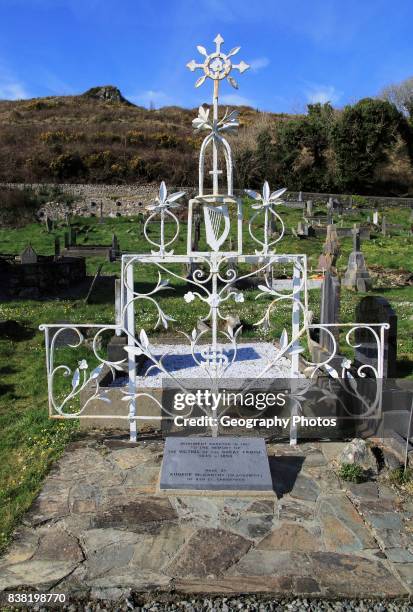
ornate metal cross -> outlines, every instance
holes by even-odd
[[[204,74],[195,82],[195,87],[201,86],[208,77],[214,81],[213,98],[213,132],[217,135],[218,121],[218,104],[219,82],[225,78],[235,89],[238,89],[238,83],[231,75],[232,70],[235,69],[242,73],[246,71],[250,66],[242,60],[237,64],[233,64],[231,58],[239,52],[240,47],[234,47],[229,53],[225,54],[221,49],[224,40],[219,33],[214,40],[216,47],[215,51],[209,54],[202,45],[198,45],[197,49],[201,55],[205,58],[203,63],[197,63],[194,59],[187,63],[187,67],[193,72],[198,69],[203,70]],[[213,178],[213,191],[214,195],[218,195],[218,183],[219,175],[223,173],[218,168],[218,154],[216,138],[214,138],[213,145],[213,168],[210,173]]]

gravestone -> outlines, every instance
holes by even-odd
[[[334,223],[333,212],[332,208],[331,207],[328,211],[327,216],[327,225],[332,225]]]
[[[374,225],[378,225],[379,223],[379,214],[377,210],[374,210],[373,213],[373,223]]]
[[[60,255],[60,240],[59,236],[56,236],[54,240],[54,252],[55,258],[58,258]]]
[[[298,222],[297,231],[297,235],[300,237],[304,237],[304,238],[308,237],[309,232],[308,231],[308,227],[309,227],[307,222],[300,222],[302,221]]]
[[[366,266],[363,254],[361,250],[360,230],[355,226],[352,231],[353,237],[353,249],[349,256],[348,265],[343,280],[343,286],[352,290],[365,292],[372,288],[372,282]]]
[[[201,237],[201,224],[202,220],[199,211],[194,212],[194,230],[192,240],[192,251],[199,251],[199,244]],[[193,261],[186,265],[187,271],[187,279],[192,280],[194,274],[197,269],[200,269],[200,265]]]
[[[52,219],[50,217],[46,216],[45,221],[46,229],[48,233],[52,232],[54,228],[54,224]]]
[[[112,242],[111,246],[112,248],[115,252],[119,252],[119,242],[115,233],[114,235],[113,233],[112,238]]]
[[[333,205],[333,209],[336,210],[341,216],[343,213],[344,207],[342,202],[340,200],[334,199],[332,201]]]
[[[386,218],[383,214],[382,221],[382,235],[385,236],[387,235],[387,225]]]
[[[79,341],[79,336],[73,329],[69,328],[51,328],[50,333],[49,340],[51,345],[53,339],[55,348],[64,348],[72,345],[76,345]],[[61,324],[67,324],[71,322],[65,320],[59,320],[55,322]]]
[[[125,348],[127,344],[127,338],[120,330],[116,330],[114,335],[110,339],[107,348],[108,360],[114,362],[124,360],[126,355]],[[115,321],[116,325],[122,325],[122,305],[121,292],[124,291],[121,280],[116,278],[115,281]]]
[[[264,438],[240,438],[223,436],[218,438],[204,437],[172,437],[166,438],[160,478],[160,490],[184,490],[239,491],[260,491],[273,492],[273,487]]]
[[[37,254],[31,245],[28,245],[22,252],[20,256],[21,263],[24,264],[34,264],[38,262],[38,258]]]
[[[318,261],[318,268],[322,270],[329,270],[335,267],[337,259],[340,253],[340,246],[335,225],[329,224],[327,227],[326,238],[325,242],[323,246],[323,252]]]
[[[340,280],[329,270],[327,270],[324,276],[321,293],[321,304],[320,323],[323,324],[339,323],[340,305]],[[334,343],[330,333],[332,333],[337,342],[338,340],[339,329],[332,328],[329,333],[321,328],[320,332],[319,345],[330,353],[334,352]]]
[[[312,200],[308,200],[306,205],[307,215],[308,217],[312,217],[313,215],[313,202]]]
[[[110,261],[114,261],[121,253],[119,242],[117,237],[115,233],[112,236],[111,248],[108,254],[108,257]]]
[[[76,246],[76,241],[77,237],[75,227],[74,229],[71,225],[69,228],[69,246]]]
[[[366,296],[360,300],[356,308],[356,321],[359,323],[388,323],[391,329],[384,331],[384,377],[395,377],[397,369],[397,316],[391,305],[384,297],[378,296]],[[356,344],[360,344],[355,353],[355,359],[358,364],[377,366],[377,344],[371,331],[358,328],[355,333],[355,338]]]

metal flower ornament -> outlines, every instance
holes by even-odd
[[[227,108],[225,113],[221,120],[220,119],[214,127],[214,121],[209,119],[210,109],[200,106],[198,112],[198,116],[192,122],[193,128],[197,130],[207,130],[214,131],[218,133],[221,132],[234,130],[239,127],[238,117],[239,113],[237,110],[229,111]]]
[[[258,202],[250,207],[256,211],[250,220],[249,225],[249,232],[252,239],[262,247],[262,251],[255,251],[260,254],[267,255],[273,246],[282,239],[285,231],[285,227],[282,219],[275,211],[273,207],[285,203],[280,197],[288,190],[284,188],[279,189],[271,193],[269,185],[265,180],[263,187],[262,194],[252,190],[245,190],[248,196]],[[263,241],[258,238],[252,231],[253,223],[258,216],[263,212],[264,214],[263,237]],[[270,240],[270,221],[271,219],[270,214],[281,224],[281,230],[278,237],[274,240]]]
[[[167,252],[165,249],[175,241],[179,233],[179,221],[175,215],[171,212],[171,209],[179,207],[177,201],[185,195],[184,191],[176,192],[168,196],[167,188],[163,180],[159,190],[159,194],[155,201],[155,203],[147,206],[146,209],[151,212],[146,221],[143,229],[145,237],[149,243],[159,248],[159,251],[152,251],[152,254],[158,254],[162,256],[173,254],[173,250]],[[147,227],[149,223],[158,213],[160,216],[160,243],[155,242],[148,236]],[[170,240],[166,240],[165,235],[165,217],[167,216],[171,217],[175,223],[176,227],[174,235]]]

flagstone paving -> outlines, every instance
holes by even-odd
[[[98,588],[131,589],[137,592],[225,593],[272,593],[279,596],[296,595],[314,597],[406,597],[413,592],[413,504],[400,500],[395,491],[378,480],[357,485],[341,482],[331,468],[332,449],[328,443],[301,444],[294,448],[284,444],[267,445],[276,495],[265,497],[186,495],[157,494],[157,482],[162,459],[163,442],[153,441],[127,447],[93,439],[72,444],[50,472],[40,494],[16,532],[11,546],[0,561],[0,590],[26,587],[64,591],[83,598]]]

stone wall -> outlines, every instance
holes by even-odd
[[[81,184],[1,184],[5,186],[20,189],[28,187],[36,192],[47,189],[51,190],[57,187],[61,192],[74,198],[71,204],[60,202],[58,196],[52,201],[46,203],[39,211],[39,218],[48,217],[52,219],[62,219],[68,214],[82,216],[111,217],[135,215],[144,210],[146,205],[153,202],[157,195],[160,185],[115,185]]]
[[[102,184],[36,184],[0,183],[0,186],[21,189],[28,187],[36,191],[58,188],[61,192],[73,197],[74,201],[70,205],[60,202],[58,197],[53,201],[47,203],[39,212],[40,218],[62,219],[68,214],[83,216],[98,216],[111,217],[135,215],[144,210],[146,205],[153,202],[158,194],[159,184],[155,183],[143,185],[139,184],[118,185]],[[311,193],[301,192],[301,202],[298,201],[299,196],[298,192],[287,192],[286,197],[290,207],[303,208],[307,200],[328,202],[329,198],[334,198],[346,205],[351,205],[352,199],[350,195]],[[403,198],[384,198],[371,196],[365,198],[368,206],[380,208],[390,206],[402,206],[413,207],[413,199]],[[169,193],[179,190],[185,191],[188,199],[195,196],[198,188],[167,185]],[[245,195],[244,190],[235,190],[235,195]]]

